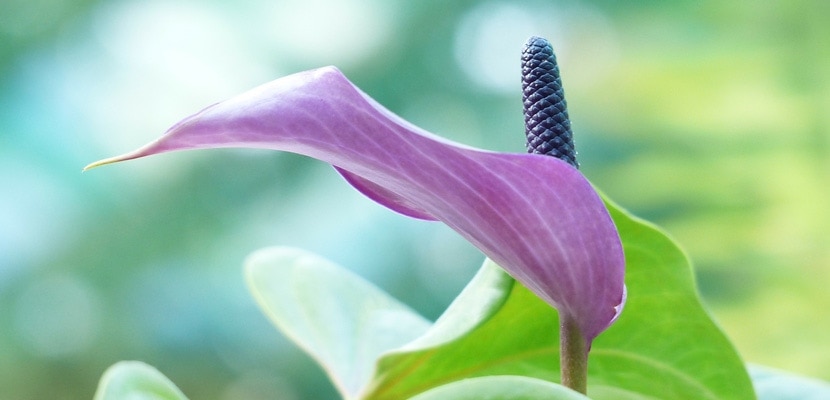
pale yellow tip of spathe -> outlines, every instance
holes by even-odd
[[[82,172],[104,165],[115,163],[120,161],[124,161],[126,159],[124,155],[120,155],[122,156],[117,156],[104,159],[93,162],[83,168]]]

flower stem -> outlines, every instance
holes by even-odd
[[[566,315],[560,315],[560,358],[561,380],[562,385],[583,394],[587,394],[587,379],[588,347],[586,341],[574,319]]]

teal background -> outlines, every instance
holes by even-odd
[[[157,137],[180,118],[264,82],[305,69],[334,64],[365,91],[405,119],[452,140],[497,151],[524,152],[518,55],[528,35],[548,36],[558,54],[583,172],[614,201],[665,228],[689,251],[705,302],[747,360],[830,380],[830,291],[830,74],[830,3],[820,0],[627,2],[603,1],[412,1],[353,0],[131,1],[7,0],[0,3],[0,399],[91,399],[100,374],[115,361],[134,358],[156,366],[192,399],[334,399],[321,371],[268,324],[246,291],[240,267],[246,254],[268,245],[297,245],[349,267],[430,318],[437,317],[481,264],[482,255],[440,224],[410,220],[379,207],[350,188],[326,165],[294,155],[254,150],[221,150],[171,154],[80,173],[86,163],[130,150]]]

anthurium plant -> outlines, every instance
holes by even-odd
[[[659,229],[630,215],[597,191],[579,170],[561,81],[553,50],[544,38],[530,38],[521,59],[528,153],[499,153],[472,148],[435,136],[394,115],[355,86],[334,66],[289,75],[205,109],[179,122],[159,139],[133,152],[93,163],[87,168],[179,150],[227,147],[253,147],[298,153],[330,164],[353,187],[375,202],[412,218],[442,222],[479,248],[486,258],[478,273],[438,320],[430,321],[346,269],[300,249],[276,247],[259,250],[245,260],[245,276],[253,297],[273,324],[320,364],[344,399],[786,399],[788,390],[829,397],[828,385],[755,367],[748,368],[700,303],[688,260],[680,248]],[[139,362],[122,362],[107,370],[102,379],[95,399],[121,399],[146,393],[164,399],[185,399],[185,395],[156,369]]]

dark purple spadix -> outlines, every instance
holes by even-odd
[[[525,127],[527,139],[527,148],[530,153],[554,156],[578,168],[572,132],[558,66],[551,45],[546,39],[534,36],[528,40],[522,55],[522,80]]]

